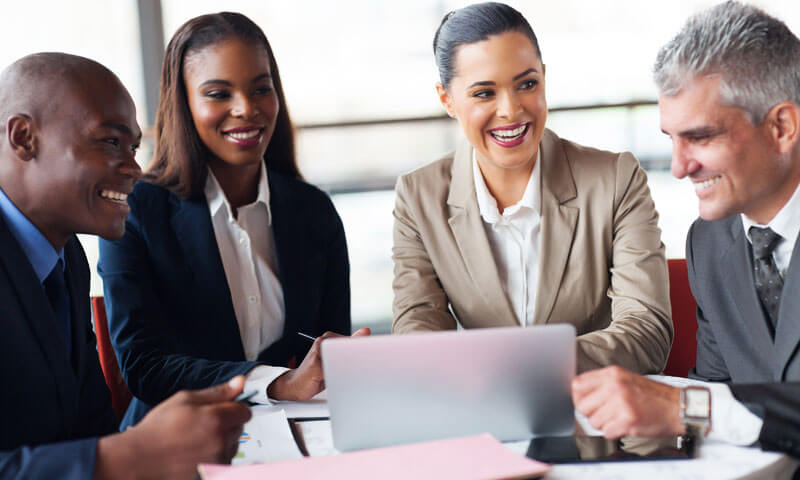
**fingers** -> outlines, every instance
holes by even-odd
[[[225,383],[216,385],[205,389],[186,392],[187,396],[189,402],[197,404],[215,403],[232,400],[241,393],[244,387],[245,380],[243,376],[239,375]]]
[[[371,335],[371,331],[368,327],[364,327],[359,329],[350,336],[354,337],[363,336],[367,336]]]

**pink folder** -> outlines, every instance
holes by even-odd
[[[503,479],[525,479],[540,476],[549,471],[549,465],[514,454],[488,433],[474,436],[353,452],[327,457],[308,457],[297,460],[238,466],[203,464],[198,467],[203,480],[251,480],[268,478],[301,480],[308,479],[332,478],[352,480],[365,479],[399,480],[452,479],[476,480]]]

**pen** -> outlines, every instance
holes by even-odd
[[[314,341],[318,338],[317,337],[311,336],[301,332],[297,332],[298,335],[307,339]]]
[[[253,390],[249,391],[244,391],[236,397],[235,397],[234,401],[237,402],[246,403],[253,397],[258,393],[257,390]]]

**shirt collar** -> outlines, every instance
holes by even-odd
[[[800,232],[800,185],[799,183],[790,199],[767,225],[760,225],[741,213],[741,217],[744,229],[748,239],[752,243],[749,232],[750,227],[754,226],[763,228],[768,227],[788,241],[794,242]]]
[[[473,168],[473,176],[475,185],[476,195],[481,216],[487,223],[493,224],[498,222],[501,217],[496,200],[488,190],[477,162],[476,153],[473,148],[472,160]],[[523,207],[526,207],[538,214],[540,213],[540,199],[539,192],[541,165],[541,151],[537,151],[537,158],[533,169],[530,175],[528,183],[521,199],[515,204],[505,209],[503,215],[508,216],[513,215]]]
[[[37,228],[14,204],[0,188],[0,212],[11,233],[19,244],[34,270],[40,282],[45,280],[60,259],[62,260],[62,269],[65,268],[64,255],[64,248],[57,252],[52,245]]]
[[[231,207],[211,169],[209,169],[204,191],[209,210],[212,217],[216,216],[218,212],[223,211],[230,222],[235,220]],[[268,225],[271,225],[270,194],[267,174],[267,170],[262,162],[260,170],[257,199],[252,205],[262,203],[266,209]]]

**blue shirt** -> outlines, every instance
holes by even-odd
[[[41,284],[45,280],[60,259],[62,260],[62,268],[65,268],[64,249],[58,252],[31,221],[17,208],[0,188],[0,212],[9,230],[21,247]]]

